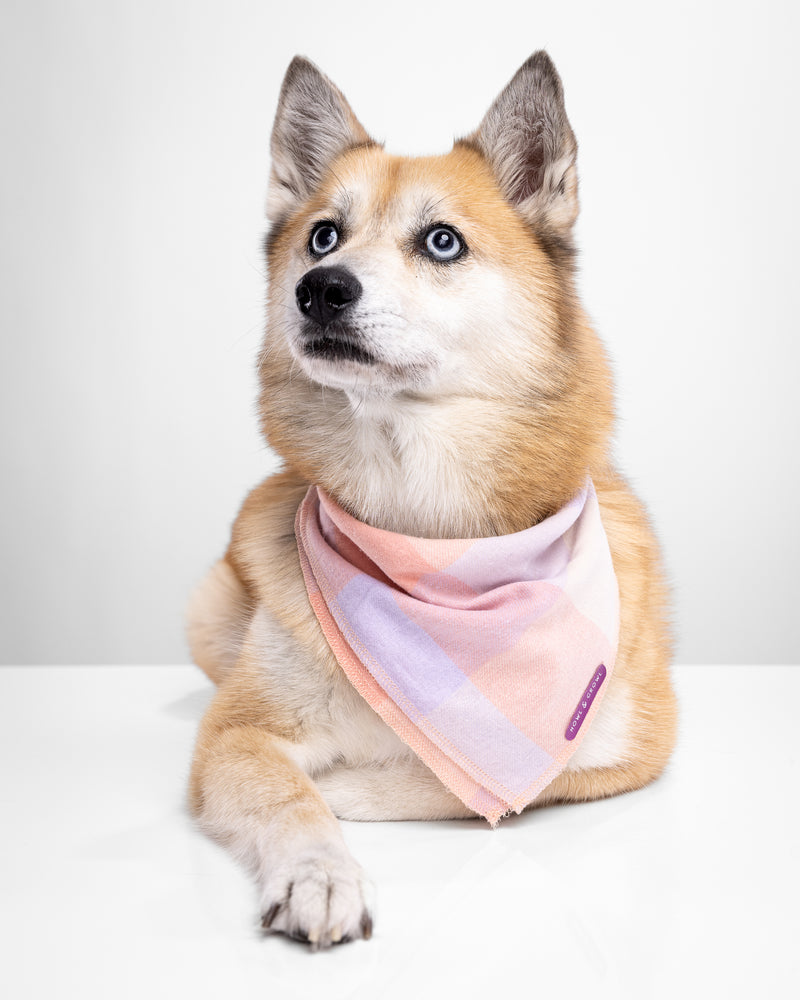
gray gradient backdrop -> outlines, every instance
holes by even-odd
[[[296,51],[310,55],[342,87],[367,128],[396,152],[438,152],[475,125],[493,97],[532,50],[546,46],[564,78],[569,113],[580,144],[582,285],[584,300],[613,357],[619,397],[618,459],[652,510],[674,587],[682,662],[800,662],[798,599],[797,187],[798,6],[788,3],[503,2],[303,3],[94,0],[4,0],[0,36],[3,105],[0,409],[2,428],[0,663],[184,663],[182,610],[190,588],[226,544],[229,525],[247,489],[276,465],[256,434],[254,362],[263,318],[262,212],[268,167],[268,137],[282,73]]]

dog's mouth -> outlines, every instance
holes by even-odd
[[[341,323],[335,323],[324,326],[309,323],[302,325],[291,345],[292,352],[310,378],[318,384],[349,390],[386,392],[421,386],[429,381],[431,372],[435,367],[430,358],[396,359],[386,356],[379,346],[373,346],[371,339],[366,341],[358,329]]]
[[[349,362],[361,365],[375,365],[379,362],[376,357],[363,347],[356,337],[340,330],[332,330],[328,328],[323,331],[319,329],[306,332],[301,347],[303,353],[307,358],[322,360],[329,362]]]

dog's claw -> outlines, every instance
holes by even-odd
[[[343,934],[341,926],[337,925],[328,934],[323,936],[319,927],[307,932],[300,928],[284,932],[289,939],[300,943],[309,945],[310,951],[315,952],[336,945],[348,943],[354,939],[352,934]],[[270,931],[274,922],[284,905],[283,903],[273,903],[261,918],[261,926],[263,930]],[[370,914],[365,910],[362,915],[359,925],[360,935],[364,940],[368,940],[372,937],[373,923]]]
[[[283,904],[281,903],[273,903],[270,907],[262,916],[261,923],[262,928],[266,930],[270,929]]]

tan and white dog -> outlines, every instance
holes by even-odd
[[[269,274],[268,326],[259,364],[263,431],[285,466],[248,495],[234,525],[230,547],[194,595],[188,619],[193,658],[219,687],[200,729],[190,783],[190,805],[201,826],[250,868],[258,881],[263,927],[322,946],[371,934],[360,869],[345,846],[336,817],[353,820],[442,819],[474,815],[367,704],[345,676],[312,612],[298,557],[294,517],[310,483],[318,486],[361,523],[434,540],[507,535],[540,523],[593,480],[619,586],[620,634],[615,671],[589,731],[563,771],[536,797],[535,804],[587,800],[638,789],[662,772],[675,740],[675,704],[669,676],[670,643],[659,554],[644,511],[611,463],[612,385],[604,352],[576,297],[571,233],[578,211],[575,139],[565,113],[561,82],[547,54],[538,52],[521,67],[474,132],[445,155],[426,158],[393,157],[371,140],[336,87],[309,61],[296,57],[285,76],[272,138],[266,250]]]

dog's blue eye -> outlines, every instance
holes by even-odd
[[[427,253],[436,260],[443,261],[449,261],[454,259],[462,253],[463,247],[462,241],[456,233],[448,227],[442,226],[437,226],[428,231],[425,237],[424,246]]]
[[[339,241],[339,233],[335,225],[329,222],[321,222],[316,225],[312,231],[309,241],[309,249],[312,254],[316,256],[321,256],[330,252],[336,247]]]

